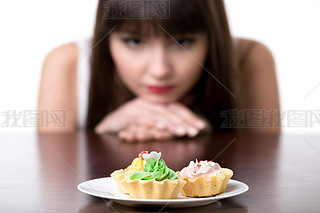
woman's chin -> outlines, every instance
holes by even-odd
[[[139,97],[149,102],[157,104],[168,104],[174,102],[178,101],[177,100],[176,98],[167,97],[163,96],[165,97],[158,96],[154,97],[154,96],[152,97],[148,96],[150,97],[145,97],[141,96],[143,97]]]

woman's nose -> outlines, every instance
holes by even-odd
[[[150,59],[148,68],[148,72],[155,78],[160,79],[164,79],[168,78],[172,74],[171,71],[169,63],[169,59],[167,54],[165,48],[161,47],[156,47],[152,52],[150,56]]]

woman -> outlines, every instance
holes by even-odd
[[[236,124],[232,127],[253,127],[249,130],[268,132],[280,132],[278,114],[267,119],[265,111],[279,110],[279,101],[274,62],[271,52],[263,45],[254,41],[231,37],[224,7],[222,0],[207,0],[203,1],[193,0],[170,0],[170,18],[162,17],[163,13],[148,14],[139,7],[126,7],[130,2],[125,0],[117,1],[99,0],[95,28],[91,44],[89,83],[88,89],[79,80],[78,62],[89,58],[81,58],[79,46],[75,43],[66,44],[55,49],[49,54],[44,62],[39,101],[39,110],[63,109],[67,111],[66,128],[38,127],[39,132],[50,132],[75,131],[80,126],[86,125],[87,130],[93,130],[97,133],[116,133],[123,139],[127,141],[158,139],[187,136],[194,137],[201,133],[226,130],[224,114],[230,109],[243,110],[239,115],[243,125]],[[245,125],[257,121],[245,112],[255,109],[261,112],[259,116],[263,120],[269,119],[272,124],[268,129],[265,125]],[[130,18],[130,14],[140,15],[140,19]],[[86,122],[79,118],[86,114]],[[164,4],[169,0],[163,0]]]

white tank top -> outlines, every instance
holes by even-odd
[[[77,105],[77,122],[78,130],[84,130],[86,127],[86,123],[88,108],[89,89],[90,77],[90,65],[89,60],[90,62],[91,46],[91,40],[89,39],[85,39],[77,41],[76,41],[79,51],[78,57],[77,72],[77,85],[78,89],[77,94],[78,98]]]

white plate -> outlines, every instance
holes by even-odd
[[[114,181],[111,177],[105,177],[107,178],[102,178],[86,181],[78,185],[77,189],[84,193],[98,197],[109,199],[116,203],[129,206],[164,206],[173,208],[190,207],[201,206],[205,205],[210,204],[219,200],[236,196],[248,191],[249,187],[244,183],[234,180],[230,180],[224,193],[214,196],[207,197],[201,198],[191,198],[183,196],[180,192],[177,199],[132,199],[127,195],[121,192]]]

